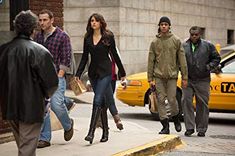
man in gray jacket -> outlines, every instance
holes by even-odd
[[[211,43],[200,38],[201,31],[199,27],[194,26],[189,29],[190,37],[183,45],[185,50],[188,69],[188,84],[187,88],[183,88],[183,102],[184,120],[186,129],[185,136],[191,136],[194,132],[195,124],[196,128],[199,137],[204,137],[208,127],[209,112],[208,105],[210,90],[210,71],[219,65],[221,59],[219,54],[216,50],[215,46]],[[194,114],[193,99],[194,95],[196,100],[196,117]]]
[[[178,37],[171,33],[170,30],[171,23],[168,17],[162,16],[159,22],[159,33],[156,37],[152,42],[150,46],[148,61],[148,80],[151,87],[155,88],[156,84],[156,90],[158,103],[158,111],[161,123],[163,127],[159,134],[170,134],[169,127],[169,116],[167,115],[167,111],[165,101],[167,99],[170,107],[170,113],[175,125],[176,132],[181,132],[181,125],[179,119],[179,113],[178,104],[176,100],[176,94],[177,82],[179,70],[181,70],[182,78],[182,87],[186,87],[187,83],[187,66],[185,57],[185,53],[181,44],[181,42]]]

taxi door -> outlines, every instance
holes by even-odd
[[[228,60],[228,61],[223,63],[222,66],[225,66],[221,69],[221,73],[219,74],[212,73],[211,78],[212,78],[210,88],[211,90],[210,95],[209,108],[211,109],[220,110],[235,111],[235,59],[234,57],[229,59]]]

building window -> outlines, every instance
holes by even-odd
[[[205,33],[206,30],[204,29],[206,28],[200,27],[201,31],[201,38],[204,39],[206,38]]]
[[[21,1],[17,0],[10,0],[10,30],[13,31],[14,29],[13,21],[14,21],[16,15],[23,10],[28,10],[29,8],[29,0],[19,0]]]
[[[234,30],[227,30],[227,44],[234,44]]]

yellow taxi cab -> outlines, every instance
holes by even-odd
[[[223,112],[235,112],[235,50],[220,56],[222,57],[221,61],[216,74],[212,71],[211,76],[211,82],[210,87],[211,91],[210,94],[209,107],[210,111]],[[127,77],[127,85],[126,90],[119,84],[116,90],[116,97],[122,102],[130,106],[142,106],[149,105],[151,100],[149,100],[150,91],[149,84],[147,80],[147,72],[140,73],[134,74]],[[177,86],[176,97],[179,104],[179,108],[182,114],[181,99],[182,95],[181,84],[181,80],[180,75],[178,79]],[[149,111],[154,114],[151,110]],[[219,74],[218,72],[219,69]]]

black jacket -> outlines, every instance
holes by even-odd
[[[30,123],[43,122],[44,112],[45,105],[44,102],[45,97],[50,97],[54,92],[57,88],[58,83],[58,79],[52,57],[48,50],[41,45],[33,41],[27,36],[19,35],[10,42],[0,46],[0,102],[3,119],[12,120],[18,120],[26,123]]]
[[[192,80],[206,80],[210,81],[210,71],[216,67],[217,66],[218,66],[221,59],[219,54],[216,49],[214,45],[206,40],[200,39],[196,46],[195,50],[196,51],[192,52],[192,44],[190,40],[187,40],[184,44],[183,42],[183,46],[185,50],[188,69],[188,78]]]
[[[126,74],[119,56],[116,50],[115,39],[114,41],[114,36],[110,36],[109,41],[110,42],[109,46],[104,44],[104,37],[101,38],[99,42],[95,46],[93,43],[92,35],[87,37],[84,40],[84,44],[82,57],[76,75],[80,78],[88,61],[89,55],[90,53],[91,59],[88,71],[88,76],[93,79],[98,78],[102,78],[108,75],[112,75],[112,64],[111,59],[109,55],[112,55],[116,63],[120,73],[121,78],[122,77],[126,76]]]

